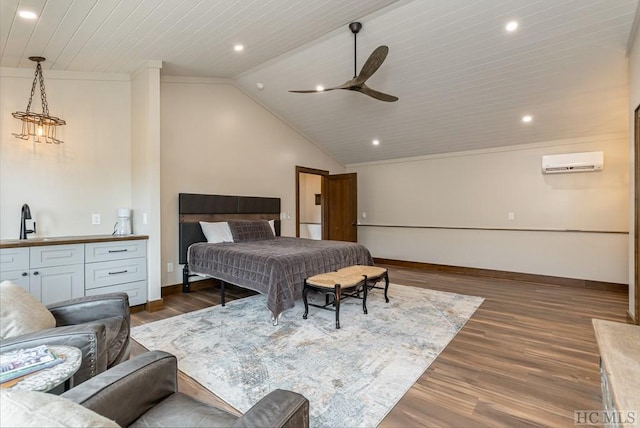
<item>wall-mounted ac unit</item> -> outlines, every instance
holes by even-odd
[[[601,150],[596,152],[570,153],[566,154],[550,155],[542,156],[542,171],[544,174],[563,173],[601,171],[603,167],[604,156]]]

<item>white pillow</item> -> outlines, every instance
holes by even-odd
[[[10,281],[4,281],[0,283],[0,338],[3,339],[48,329],[56,326],[56,320],[45,306],[20,286]]]
[[[0,426],[5,427],[97,427],[120,428],[117,423],[79,404],[56,395],[41,392],[1,390],[0,395]]]
[[[233,242],[233,237],[227,222],[201,222],[200,223],[203,233],[207,239],[207,242],[210,243]]]
[[[275,220],[269,220],[268,222],[273,232],[274,236],[277,236],[275,228]]]

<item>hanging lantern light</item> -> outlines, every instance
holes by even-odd
[[[28,58],[37,63],[35,74],[27,107],[25,112],[16,112],[12,113],[13,117],[22,121],[22,129],[20,134],[12,133],[17,138],[27,140],[33,136],[34,142],[40,142],[60,144],[64,142],[56,138],[56,127],[66,125],[66,122],[58,117],[50,116],[49,113],[41,65],[45,58],[36,56]],[[31,112],[31,108],[33,97],[35,93],[37,81],[39,84],[42,106],[42,113],[37,113]]]

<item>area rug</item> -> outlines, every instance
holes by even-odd
[[[372,290],[367,301],[368,314],[363,314],[361,301],[353,298],[342,299],[340,314],[341,329],[335,329],[335,313],[310,306],[308,320],[303,319],[304,306],[301,301],[281,315],[278,326],[273,326],[266,305],[266,296],[258,295],[229,302],[226,307],[216,306],[132,328],[132,337],[146,348],[163,350],[177,356],[179,369],[235,408],[244,413],[263,396],[277,388],[295,391],[304,395],[310,402],[310,425],[314,427],[375,427],[430,365],[482,303],[483,298],[392,284],[389,288],[390,303],[385,303],[382,290]]]

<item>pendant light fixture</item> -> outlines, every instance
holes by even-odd
[[[42,71],[41,62],[46,61],[44,57],[33,56],[28,59],[37,63],[35,74],[27,107],[25,112],[16,112],[12,113],[13,117],[22,121],[22,129],[20,134],[12,133],[17,138],[28,140],[31,136],[37,142],[53,143],[59,144],[64,142],[56,138],[56,127],[61,126],[67,123],[58,117],[50,116],[47,101]],[[37,81],[39,84],[42,106],[42,113],[36,113],[31,111],[32,100],[35,93]]]

